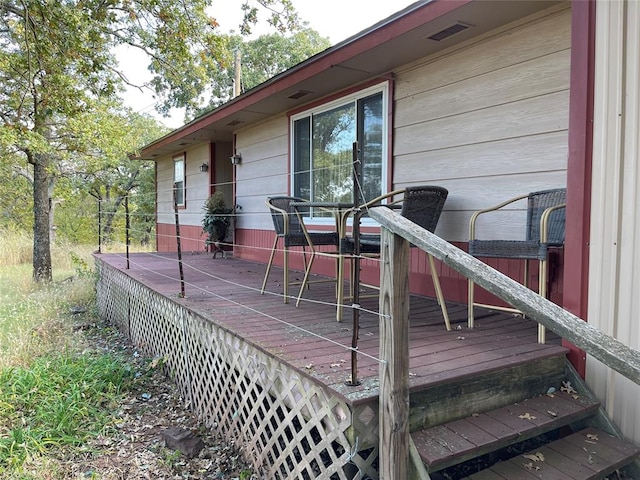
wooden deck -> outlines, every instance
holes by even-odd
[[[345,308],[344,323],[335,322],[334,283],[314,284],[305,294],[305,301],[297,308],[294,299],[286,305],[281,295],[282,270],[274,267],[265,295],[259,295],[265,265],[232,258],[212,259],[210,254],[183,255],[186,298],[181,298],[177,258],[175,254],[137,253],[130,256],[128,271],[124,255],[108,254],[99,255],[100,260],[122,271],[132,278],[205,318],[266,353],[285,362],[324,388],[332,390],[348,404],[356,405],[377,400],[378,393],[379,349],[377,298],[361,299],[358,369],[359,386],[346,386],[351,374],[350,351],[352,336],[351,312]],[[476,316],[476,328],[470,331],[466,325],[466,305],[448,304],[453,330],[446,331],[439,307],[434,299],[412,296],[410,312],[410,381],[412,393],[510,366],[559,355],[565,351],[557,337],[549,333],[546,346],[536,343],[537,324],[510,314],[483,311]]]

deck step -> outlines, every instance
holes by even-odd
[[[640,452],[640,447],[593,428],[587,428],[530,452],[496,464],[490,468],[467,477],[468,480],[499,480],[503,479],[514,480],[552,479],[557,480],[600,480],[631,462]]]
[[[429,472],[435,472],[508,446],[543,434],[591,416],[597,411],[599,404],[585,397],[563,392],[557,392],[528,399],[518,403],[497,409],[411,433],[416,448]]]

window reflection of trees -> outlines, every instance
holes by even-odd
[[[294,179],[293,190],[295,195],[314,201],[331,202],[352,202],[354,198],[352,151],[353,142],[357,140],[360,144],[362,164],[362,183],[363,201],[368,201],[380,195],[383,190],[383,171],[385,123],[382,91],[372,95],[358,99],[329,110],[308,115],[294,121],[293,170]],[[322,211],[315,209],[313,216],[323,215]]]
[[[351,172],[352,158],[352,145],[355,140],[355,128],[356,112],[353,104],[349,104],[313,116],[313,145],[312,149],[313,173],[313,184],[312,201],[351,202],[353,189]]]
[[[382,164],[383,154],[382,150],[383,142],[382,94],[380,93],[364,98],[358,102],[362,118],[362,131],[359,136],[359,140],[361,145],[362,171],[362,190],[364,197],[363,201],[368,201],[382,194]]]

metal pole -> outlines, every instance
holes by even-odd
[[[352,155],[353,161],[354,207],[354,212],[352,232],[354,246],[353,251],[351,283],[352,289],[352,312],[353,318],[352,325],[353,329],[352,333],[351,368],[351,378],[346,384],[352,386],[356,386],[362,383],[358,380],[357,357],[357,353],[359,334],[359,324],[360,306],[359,302],[360,286],[360,234],[359,227],[360,215],[359,208],[362,196],[361,187],[361,170],[362,166],[358,142],[354,142]]]
[[[97,198],[98,204],[98,254],[102,253],[101,252],[101,241],[102,235],[101,214],[101,198],[99,197]]]
[[[177,249],[179,270],[181,289],[181,298],[184,298],[186,295],[185,290],[185,286],[183,268],[181,249],[181,245],[180,228],[178,211],[177,198],[177,189],[174,183],[174,209],[176,232]]]
[[[130,219],[129,210],[128,195],[124,198],[125,208],[125,220],[126,242],[126,269],[130,268],[129,248],[130,246]]]

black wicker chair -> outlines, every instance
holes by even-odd
[[[354,217],[354,222],[359,222],[362,215],[370,208],[385,206],[392,208],[400,208],[401,215],[433,234],[435,230],[449,192],[444,187],[426,185],[424,186],[414,186],[382,196],[360,206],[360,213]],[[438,302],[441,308],[447,330],[451,330],[448,314],[434,260],[432,256],[428,255],[431,273]],[[360,255],[368,256],[380,254],[380,235],[372,234],[360,234]],[[402,204],[398,205],[399,201],[384,205],[380,201],[399,193],[403,193]],[[352,253],[354,249],[354,240],[350,238],[343,242],[343,248]]]
[[[539,278],[538,293],[545,298],[547,293],[549,248],[558,248],[564,246],[566,188],[561,188],[535,192],[508,200],[496,206],[475,212],[470,219],[469,230],[469,254],[478,257],[515,259],[525,260],[523,285],[528,286],[529,260],[539,260]],[[476,224],[479,216],[489,212],[494,212],[506,206],[527,198],[527,214],[525,240],[482,240],[476,238]],[[468,328],[474,328],[474,307],[479,306],[487,308],[520,313],[517,309],[477,303],[474,299],[474,282],[470,279],[468,283]],[[541,344],[545,342],[545,333],[544,326],[539,325],[538,340]]]
[[[302,283],[301,292],[309,282],[291,283],[289,279],[289,247],[302,247],[305,272],[311,268],[315,255],[315,246],[324,245],[338,246],[338,232],[311,232],[307,231],[300,217],[304,212],[304,208],[291,206],[291,202],[304,202],[304,199],[288,196],[277,196],[266,199],[266,203],[270,210],[276,234],[261,289],[261,294],[264,293],[277,248],[279,239],[283,239],[283,260],[284,276],[283,289],[284,303],[289,303],[289,286]],[[309,247],[311,256],[307,266],[306,248]]]

